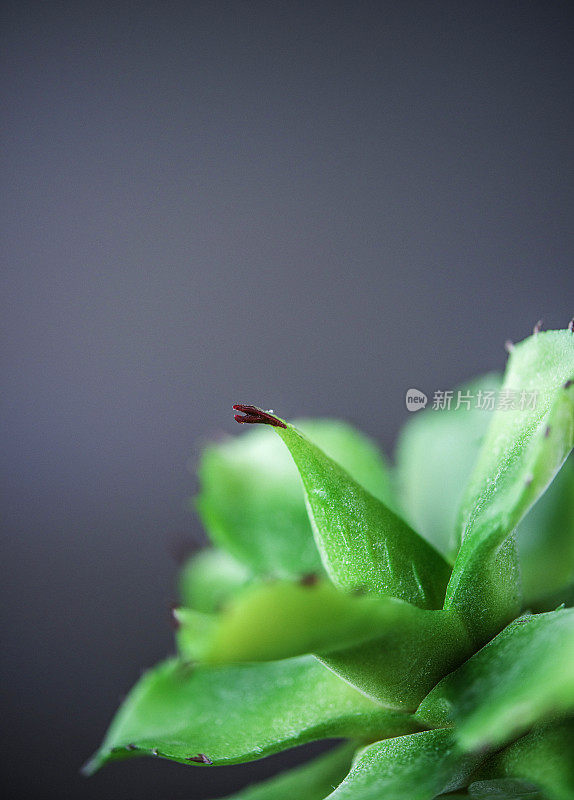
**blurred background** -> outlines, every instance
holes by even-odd
[[[3,3],[1,249],[3,566],[2,631],[3,772],[10,797],[128,800],[190,800],[221,795],[303,757],[299,751],[241,768],[202,770],[148,760],[113,765],[89,780],[78,775],[80,766],[98,744],[121,696],[146,668],[173,649],[167,609],[174,594],[174,542],[201,541],[202,531],[187,502],[195,487],[193,468],[203,441],[235,431],[231,403],[251,401],[286,416],[343,416],[379,439],[389,453],[406,414],[405,389],[448,389],[477,372],[504,367],[504,339],[523,339],[540,317],[547,327],[564,327],[574,312],[572,5],[565,2],[276,2],[272,0]]]

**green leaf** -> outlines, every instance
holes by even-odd
[[[574,720],[570,719],[560,723],[537,727],[527,735],[506,748],[496,755],[483,768],[485,775],[517,779],[529,782],[539,788],[549,800],[574,800]]]
[[[513,585],[514,563],[509,546],[502,554],[500,548],[529,509],[545,490],[574,445],[574,334],[569,331],[549,331],[531,337],[517,345],[511,353],[501,392],[514,392],[519,408],[515,410],[500,409],[495,412],[463,501],[458,523],[463,539],[447,591],[445,607],[459,609],[478,643],[486,640],[518,612],[518,597]],[[533,408],[528,403],[533,397],[536,401]]]
[[[246,412],[246,417],[235,416],[238,421],[270,424],[285,442],[302,478],[309,514],[318,548],[329,576],[339,588],[350,591],[360,589],[380,595],[392,595],[423,608],[438,608],[441,604],[450,569],[445,560],[400,518],[359,484],[342,468],[294,427],[267,412],[248,406],[234,406],[238,410]]]
[[[333,793],[328,796],[330,800],[397,800],[430,800],[442,792],[451,791],[465,785],[470,775],[480,761],[478,756],[462,753],[457,749],[451,732],[445,730],[427,731],[388,740],[371,745],[359,753],[348,776]]]
[[[566,597],[566,593],[560,594],[574,585],[574,462],[571,457],[564,465],[547,491],[540,500],[528,513],[517,529],[516,536],[520,558],[522,583],[525,605],[537,604],[543,599],[549,596],[553,597],[554,608]]]
[[[181,571],[179,578],[179,595],[183,605],[204,612],[216,612],[238,591],[246,586],[253,578],[252,574],[247,567],[225,551],[214,549],[204,549],[188,560]]]
[[[228,551],[258,574],[289,578],[322,571],[321,561],[315,545],[306,510],[300,478],[288,454],[270,430],[259,429],[220,444],[208,446],[203,455],[199,467],[201,491],[195,502],[205,527],[217,545]],[[371,441],[345,423],[333,420],[304,420],[298,423],[310,438],[377,496],[390,501],[390,481],[388,469],[380,453]]]
[[[333,670],[362,691],[392,707],[414,710],[422,698],[444,674],[460,664],[471,652],[469,639],[457,615],[448,612],[422,610],[395,598],[355,597],[344,594],[325,581],[308,586],[276,582],[247,588],[239,594],[218,617],[183,608],[174,612],[179,625],[177,636],[180,651],[184,657],[210,664],[220,664],[279,659],[307,653],[317,654]]]
[[[421,703],[417,715],[425,724],[435,727],[455,724],[457,739],[462,747],[469,750],[489,746],[499,746],[520,735],[532,725],[557,713],[565,713],[574,709],[574,609],[566,609],[537,615],[525,616],[515,621],[458,669],[443,679]]]
[[[341,781],[349,771],[356,744],[346,744],[304,765],[280,774],[260,784],[249,787],[232,796],[226,798],[226,800],[323,800]]]
[[[457,512],[462,500],[465,483],[470,476],[478,455],[481,443],[492,416],[488,400],[500,387],[501,379],[498,375],[488,374],[461,386],[460,392],[471,396],[470,409],[464,402],[456,409],[457,393],[450,409],[427,409],[412,416],[401,431],[396,450],[396,471],[398,494],[405,518],[413,527],[445,555],[456,553],[460,542],[460,533],[456,530]]]
[[[312,656],[278,662],[217,668],[193,668],[174,660],[164,662],[143,676],[127,698],[113,722],[102,746],[86,769],[90,774],[108,761],[139,755],[154,755],[187,764],[209,761],[215,765],[237,763],[257,759],[278,751],[321,738],[377,738],[418,729],[410,716],[390,711],[366,697],[338,678]]]

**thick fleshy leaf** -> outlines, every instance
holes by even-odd
[[[568,597],[563,591],[574,585],[574,462],[571,456],[566,462],[542,498],[528,513],[517,529],[516,536],[520,559],[522,586],[525,606],[532,604],[537,605],[547,597],[552,597],[554,608]]]
[[[207,448],[203,454],[199,468],[201,491],[195,502],[205,527],[215,543],[231,553],[257,573],[279,577],[292,578],[322,570],[321,560],[316,548],[308,518],[300,478],[290,457],[270,430],[263,428]],[[298,423],[308,436],[372,493],[390,503],[391,492],[389,472],[382,456],[374,444],[365,436],[343,422],[325,419],[321,420],[303,420]]]
[[[512,779],[497,779],[499,780],[475,781],[468,786],[466,790],[441,796],[440,800],[548,800],[532,785],[525,782]]]
[[[531,784],[525,782],[512,779],[501,779],[497,780],[476,781],[470,784],[468,788],[468,793],[464,796],[473,800],[549,800],[549,798],[543,796],[539,790]],[[443,800],[454,800],[454,796],[449,795]]]
[[[323,800],[342,780],[348,772],[351,766],[352,757],[357,745],[351,744],[345,744],[328,753],[301,766],[280,774],[262,783],[247,788],[224,799],[228,800]]]
[[[423,608],[436,608],[440,606],[450,569],[441,555],[386,506],[357,483],[322,451],[291,425],[275,428],[287,446],[300,473],[305,490],[308,509],[317,544],[327,571],[334,583],[342,588],[351,590],[361,588],[379,595],[392,595]]]
[[[528,734],[494,756],[481,770],[488,777],[501,776],[505,779],[520,779],[534,785],[544,792],[544,796],[550,800],[574,800],[574,720],[570,719],[562,722],[538,727]]]
[[[450,409],[429,408],[412,416],[402,430],[397,444],[396,459],[397,492],[405,519],[444,555],[451,555],[457,552],[460,541],[459,533],[456,529],[457,513],[462,500],[465,484],[470,476],[478,455],[483,438],[492,416],[497,391],[502,378],[495,374],[488,374],[467,383],[454,392]]]
[[[537,615],[527,615],[514,622],[460,667],[441,681],[421,703],[417,715],[427,725],[439,727],[455,723],[458,743],[466,749],[501,745],[520,735],[532,725],[556,714],[574,711],[574,609],[566,609]]]
[[[281,750],[321,738],[344,738],[371,739],[416,730],[417,726],[409,716],[390,711],[365,696],[338,678],[311,656],[277,662],[216,668],[190,667],[176,660],[167,661],[145,674],[127,698],[113,722],[102,746],[86,770],[92,772],[108,761],[139,755],[154,755],[187,764],[231,764],[257,759]]]
[[[536,334],[517,345],[510,357],[500,395],[516,402],[516,410],[500,408],[494,414],[462,503],[459,524],[463,539],[447,592],[446,607],[460,609],[478,643],[487,640],[510,618],[516,614],[517,598],[510,581],[513,569],[507,554],[501,555],[501,545],[548,486],[574,445],[574,333],[564,330]],[[509,586],[505,612],[505,595]]]
[[[458,611],[463,618],[477,649],[491,639],[507,624],[518,616],[523,608],[519,560],[515,534],[511,533],[498,547],[492,549],[488,543],[479,547],[472,560],[473,569],[466,574],[459,593],[453,599],[445,601],[445,608]]]
[[[219,616],[207,615],[183,608],[174,612],[179,625],[177,636],[180,651],[185,658],[211,664],[235,663],[279,659],[306,653],[318,654],[325,664],[362,691],[392,707],[414,710],[422,698],[442,676],[460,664],[471,652],[470,642],[457,615],[449,612],[421,610],[395,598],[355,597],[344,594],[327,581],[308,586],[279,582],[250,587],[239,594]]]
[[[438,608],[441,604],[450,569],[443,557],[385,505],[360,485],[342,468],[293,426],[268,413],[251,406],[236,406],[246,417],[235,416],[238,421],[269,424],[283,439],[300,473],[304,486],[309,516],[319,551],[327,572],[335,584],[344,590],[361,590],[380,595],[390,595],[424,608]]]
[[[204,549],[189,559],[181,571],[179,578],[179,595],[184,606],[203,612],[216,612],[238,591],[250,583],[253,579],[253,575],[247,567],[225,551],[214,549]]]
[[[474,755],[461,753],[456,746],[452,733],[446,730],[422,732],[388,740],[371,745],[359,753],[348,776],[333,793],[329,795],[329,800],[414,800],[431,800],[438,794],[464,786],[472,772],[480,762],[480,758]]]
[[[394,624],[388,624],[386,632],[378,638],[352,648],[320,656],[322,661],[344,679],[368,695],[380,700],[390,707],[413,712],[425,694],[443,676],[461,664],[472,652],[472,645],[462,622],[456,613],[440,611],[426,611],[413,608],[403,603],[401,613],[396,615]]]

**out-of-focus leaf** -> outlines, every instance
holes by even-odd
[[[179,593],[182,605],[203,612],[215,612],[239,590],[246,586],[253,578],[252,574],[247,567],[225,551],[214,549],[205,549],[190,558],[181,571],[179,579]]]
[[[423,732],[375,743],[359,753],[348,776],[330,796],[328,800],[407,800],[430,800],[440,793],[454,790],[466,784],[470,775],[481,759],[474,755],[461,753],[455,745],[452,732],[445,730]]]
[[[574,607],[574,584],[571,585],[546,596],[537,598],[528,605],[532,606],[528,609],[537,613],[555,610],[560,607]]]
[[[441,604],[450,569],[447,563],[438,552],[379,500],[361,486],[341,467],[294,427],[271,415],[248,406],[238,406],[239,410],[256,411],[246,421],[272,424],[287,446],[303,480],[308,510],[318,548],[327,572],[335,584],[344,590],[360,589],[380,595],[392,595],[422,608],[438,608]]]
[[[300,478],[290,457],[270,430],[263,428],[206,448],[199,466],[201,492],[195,502],[205,527],[216,544],[228,551],[258,574],[289,578],[322,571],[321,560],[316,548],[308,518]],[[389,472],[382,456],[374,444],[365,436],[342,421],[324,420],[303,420],[298,423],[308,436],[372,493],[390,502],[391,495]]]
[[[220,664],[279,659],[307,653],[317,654],[332,669],[362,691],[393,707],[414,710],[421,699],[442,676],[460,664],[471,651],[470,641],[457,615],[449,612],[421,610],[395,598],[351,597],[324,581],[308,586],[279,582],[250,587],[239,594],[218,617],[183,608],[174,612],[179,623],[178,644],[183,657],[209,664]]]
[[[412,416],[401,431],[396,451],[396,463],[397,491],[405,519],[444,555],[455,554],[460,542],[460,535],[456,529],[457,513],[462,500],[465,485],[476,461],[485,432],[492,417],[496,391],[500,388],[501,376],[489,373],[460,387],[460,404],[457,409],[459,395],[455,392],[450,409],[427,409]]]
[[[174,609],[174,617],[179,624],[177,634],[179,649],[183,656],[210,664],[224,664],[254,661],[270,661],[309,653],[322,652],[349,647],[374,637],[397,618],[403,608],[415,610],[410,606],[392,598],[356,597],[343,593],[326,580],[309,585],[304,585],[281,581],[253,585],[238,594],[219,615],[206,615],[187,608]]]
[[[574,800],[574,720],[570,719],[562,722],[538,727],[494,756],[481,770],[487,776],[500,776],[504,779],[520,779],[536,786],[548,800]]]
[[[557,713],[565,713],[574,710],[574,609],[565,609],[538,615],[524,616],[514,622],[460,667],[442,680],[421,703],[417,715],[425,724],[432,726],[456,725],[457,740],[464,749],[500,746],[526,731],[533,724],[546,719]]]
[[[574,462],[571,457],[564,465],[547,491],[540,500],[528,513],[518,527],[516,536],[520,559],[522,584],[525,605],[536,604],[548,596],[552,596],[554,607],[567,598],[566,594],[559,594],[574,585]]]
[[[212,647],[212,643],[218,632],[219,620],[218,615],[199,611],[193,608],[179,607],[172,610],[178,652],[186,663],[208,663],[208,655]]]
[[[323,800],[341,781],[349,771],[353,754],[356,748],[355,744],[345,744],[326,754],[304,765],[278,775],[260,784],[249,787],[232,796],[225,798],[225,800]]]
[[[163,663],[144,675],[125,701],[113,722],[103,744],[86,769],[89,774],[108,761],[138,755],[154,755],[187,764],[207,763],[230,764],[253,760],[290,747],[321,738],[347,738],[370,739],[401,734],[418,728],[410,716],[391,711],[371,700],[338,678],[312,656],[278,662],[217,668],[190,667],[174,660]]]
[[[174,615],[179,623],[178,638],[182,654],[202,652],[202,662],[212,664],[238,663],[250,661],[269,661],[310,653],[324,653],[347,648],[388,633],[390,627],[396,636],[414,620],[427,619],[430,614],[394,598],[382,598],[370,596],[355,596],[344,593],[325,580],[309,585],[304,585],[281,581],[250,586],[235,597],[219,615],[205,615],[186,608],[176,609]]]
[[[574,334],[565,330],[537,334],[518,344],[511,354],[500,396],[515,400],[517,410],[501,408],[495,412],[462,503],[458,526],[463,538],[447,591],[446,608],[459,608],[478,644],[488,639],[517,613],[518,599],[512,585],[513,564],[509,552],[502,553],[501,546],[533,504],[545,490],[574,445]]]

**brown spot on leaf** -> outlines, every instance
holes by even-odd
[[[177,611],[179,607],[179,603],[173,601],[170,605],[170,620],[171,626],[173,630],[178,631],[181,626],[181,623],[177,615]]]
[[[208,765],[212,765],[213,763],[209,757],[203,753],[198,753],[197,755],[186,757],[185,761],[188,761]]]

